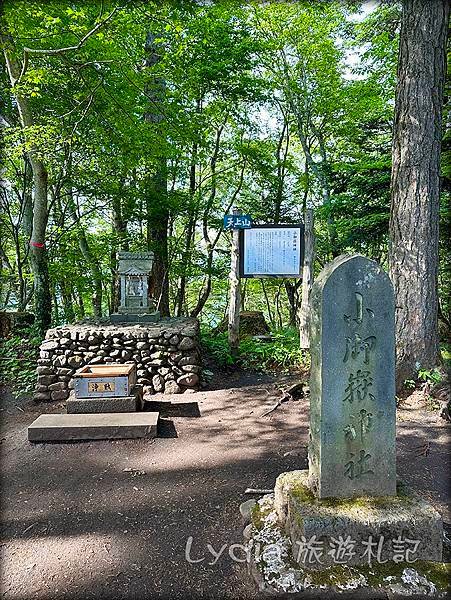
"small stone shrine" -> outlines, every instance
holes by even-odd
[[[120,305],[117,313],[110,315],[111,321],[115,323],[128,322],[154,322],[159,320],[160,315],[156,308],[155,300],[149,295],[149,281],[152,269],[154,256],[152,252],[130,252],[120,251],[118,254],[119,261],[118,272],[120,283]]]
[[[394,296],[390,279],[377,263],[360,255],[342,255],[326,266],[314,283],[310,298],[311,350],[309,470],[282,473],[276,480],[274,499],[266,497],[260,501],[268,515],[267,520],[258,518],[252,541],[268,543],[273,535],[275,544],[286,544],[286,564],[280,560],[276,569],[285,570],[296,591],[303,589],[309,573],[341,565],[349,567],[407,564],[419,561],[442,561],[442,518],[433,507],[396,480],[395,429],[396,418],[395,381]],[[266,563],[254,562],[254,575],[264,590]],[[293,571],[292,562],[299,564],[299,571]],[[357,569],[357,581],[362,581]]]

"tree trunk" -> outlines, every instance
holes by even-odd
[[[100,318],[102,315],[102,295],[103,291],[102,284],[102,275],[100,267],[97,261],[92,254],[84,231],[81,225],[79,227],[79,247],[82,254],[86,261],[89,265],[93,279],[94,287],[94,292],[92,296],[93,313],[96,318]]]
[[[78,244],[83,257],[89,266],[93,278],[94,290],[92,297],[92,303],[94,316],[99,319],[102,315],[102,297],[103,293],[101,269],[99,263],[93,255],[84,230],[80,222],[79,216],[73,194],[72,183],[70,180],[68,191],[68,205],[69,211],[74,221],[74,226],[77,226],[78,240]],[[71,179],[72,175],[72,159],[69,155],[68,164],[68,169]]]
[[[50,290],[47,251],[45,247],[45,235],[48,217],[47,200],[47,172],[42,162],[31,159],[33,174],[34,192],[33,229],[32,238],[30,242],[31,248],[30,254],[34,285],[34,309],[37,325],[42,332],[49,328],[51,323],[51,294]]]
[[[111,279],[110,294],[109,313],[112,314],[117,312],[119,308],[120,296],[119,283],[118,279],[117,264],[117,256],[115,248],[112,248],[110,252],[110,267]]]
[[[75,321],[75,314],[72,301],[72,295],[71,284],[67,280],[63,278],[60,282],[60,288],[63,305],[63,308],[65,320],[66,323],[71,323]]]
[[[232,230],[232,237],[231,258],[230,281],[230,295],[228,321],[228,339],[230,352],[233,357],[237,357],[239,348],[239,329],[240,319],[241,297],[241,293],[239,273],[239,230]],[[235,209],[232,211],[234,215],[240,214],[238,210]]]
[[[190,312],[190,316],[197,318],[202,311],[209,297],[211,291],[212,281],[212,276],[211,272],[213,260],[213,250],[214,249],[210,248],[206,251],[208,252],[206,268],[206,272],[207,274],[205,284],[203,284],[202,289],[199,295],[197,303],[194,309]]]
[[[25,157],[24,185],[23,204],[22,210],[23,214],[22,223],[22,229],[25,240],[24,246],[22,250],[23,254],[23,258],[21,260],[21,272],[23,267],[28,261],[30,250],[29,241],[31,241],[33,221],[33,201],[31,193],[31,180],[28,188],[28,175],[32,175],[32,169],[27,158]],[[23,296],[20,303],[20,310],[25,310],[30,299],[30,293],[32,292],[27,291],[27,284],[25,279],[24,282]]]
[[[188,209],[188,215],[189,215],[184,237],[184,246],[182,252],[182,270],[178,282],[178,286],[175,305],[175,313],[178,317],[182,316],[185,299],[187,272],[191,258],[191,246],[195,234],[196,220],[196,211],[194,203],[194,196],[196,188],[196,172],[197,152],[198,148],[195,142],[192,148],[192,153],[190,169],[189,185],[190,203]]]
[[[397,384],[398,390],[405,379],[414,377],[419,368],[430,368],[437,364],[439,357],[437,317],[438,311],[438,233],[439,211],[441,123],[445,69],[445,56],[450,4],[445,0],[404,0],[401,29],[393,139],[392,190],[390,226],[390,274],[395,290],[396,314]]]
[[[289,327],[296,327],[297,323],[298,301],[298,293],[299,281],[293,282],[287,279],[284,282],[285,289],[289,305]]]
[[[168,209],[166,205],[167,199],[166,177],[163,174],[163,165],[161,165],[160,170],[152,179],[147,190],[146,199],[147,229],[147,245],[148,249],[154,252],[154,260],[152,272],[152,295],[157,303],[157,308],[163,317],[170,317],[169,298],[169,278],[168,255],[168,235],[169,213]]]
[[[27,156],[30,162],[32,170],[34,195],[33,200],[33,215],[32,232],[30,242],[31,251],[30,255],[34,284],[34,308],[37,326],[43,333],[51,324],[51,293],[49,283],[49,278],[47,252],[45,246],[45,237],[48,218],[48,198],[47,194],[48,174],[44,163],[39,156],[36,147],[27,151]],[[11,86],[13,89],[16,84],[21,72],[21,66],[14,56],[14,42],[9,34],[1,33],[1,40]],[[16,91],[15,95],[21,126],[27,139],[26,130],[34,125],[33,115],[27,98]]]
[[[116,195],[112,197],[112,222],[113,236],[117,241],[111,249],[110,256],[110,269],[112,278],[111,283],[111,302],[110,313],[116,313],[119,307],[120,297],[120,288],[117,270],[117,248],[127,251],[129,248],[129,243],[127,229],[127,221],[124,219],[123,214],[120,197]]]
[[[74,289],[74,297],[77,299],[79,316],[82,320],[85,316],[85,308],[83,298],[82,289],[81,285],[78,285],[76,289],[75,291]]]
[[[148,184],[146,199],[147,229],[147,248],[154,252],[154,259],[152,275],[152,294],[157,302],[157,307],[163,317],[170,317],[169,295],[168,231],[169,213],[167,202],[167,160],[165,155],[157,156],[157,163],[156,172]],[[165,96],[165,81],[160,77],[153,77],[152,85],[148,85],[146,89],[148,97],[151,101],[151,107],[144,118],[151,123],[156,124],[159,134],[164,136],[164,109],[163,104]],[[153,33],[149,32],[147,36],[145,48],[147,53],[146,66],[151,67],[159,62],[161,58]]]

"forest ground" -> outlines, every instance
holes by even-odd
[[[29,444],[25,429],[42,412],[64,412],[63,403],[34,405],[30,400],[18,405],[6,388],[1,391],[2,527],[1,557],[3,598],[10,599],[169,598],[255,598],[258,594],[243,565],[233,561],[226,551],[213,566],[213,555],[206,550],[209,542],[217,553],[223,544],[243,543],[239,504],[250,497],[243,495],[247,487],[272,488],[279,472],[307,467],[308,399],[284,403],[267,417],[260,416],[280,398],[279,387],[294,379],[236,372],[217,374],[206,391],[176,399],[177,404],[165,408],[159,439],[52,444]],[[448,426],[436,413],[428,410],[414,393],[398,411],[398,473],[401,479],[413,486],[440,511],[448,525],[451,521],[449,509],[449,455],[447,446]],[[204,561],[192,565],[184,559],[188,536],[193,536],[191,558]],[[200,417],[196,413],[194,402],[198,402]]]

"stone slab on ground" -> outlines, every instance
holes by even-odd
[[[309,474],[307,470],[284,473],[277,478],[275,489],[275,507],[279,521],[291,540],[293,559],[304,567],[320,570],[339,564],[354,565],[368,564],[370,551],[374,559],[381,563],[389,561],[401,562],[403,558],[408,561],[442,561],[443,525],[441,516],[431,505],[403,486],[399,485],[397,496],[365,497],[350,499],[317,499],[308,486]],[[310,550],[313,539],[317,554]]]
[[[113,413],[123,413],[140,411],[143,407],[142,387],[138,386],[131,391],[134,392],[131,396],[99,398],[87,398],[79,399],[75,398],[74,390],[71,392],[66,404],[66,409],[68,414]]]
[[[129,413],[81,414],[41,414],[28,428],[28,439],[32,442],[66,441],[112,439],[156,438],[159,413],[153,412],[133,412]]]

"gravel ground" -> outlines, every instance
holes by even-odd
[[[2,528],[1,544],[2,594],[5,599],[105,599],[202,598],[252,599],[258,596],[244,564],[232,560],[229,553],[231,544],[241,544],[243,527],[238,509],[247,487],[272,488],[277,475],[283,471],[307,467],[308,401],[286,402],[268,416],[260,417],[281,396],[278,387],[294,380],[239,372],[217,375],[210,390],[191,395],[174,397],[175,403],[161,404],[162,396],[146,406],[150,409],[161,408],[160,437],[154,440],[134,440],[32,445],[27,441],[26,428],[41,412],[64,412],[64,404],[17,403],[6,389],[1,390]],[[418,401],[408,402],[398,411],[398,473],[403,480],[417,488],[449,521],[449,452],[447,446],[449,426],[433,412],[428,412]],[[189,557],[193,564],[186,559],[187,542],[192,538]],[[235,547],[235,555],[242,559],[242,551]],[[222,555],[215,556],[225,544]]]

